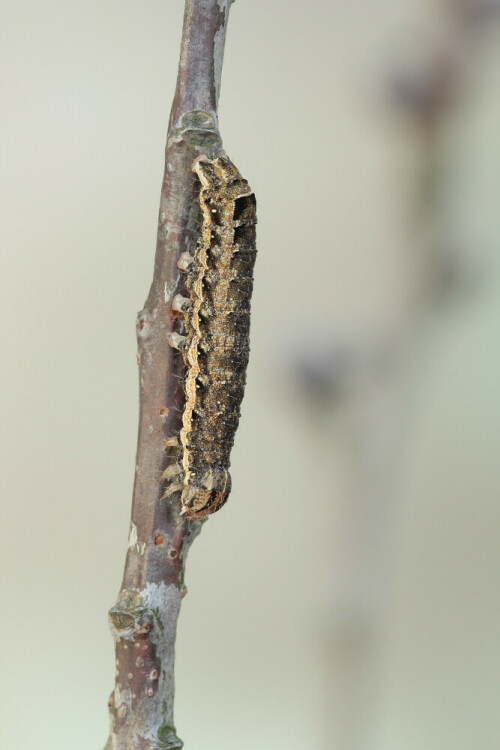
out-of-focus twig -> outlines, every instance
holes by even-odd
[[[394,518],[398,516],[397,475],[404,458],[407,395],[415,371],[409,372],[408,362],[425,326],[434,319],[436,302],[464,287],[469,281],[461,267],[454,243],[455,234],[441,209],[447,188],[446,151],[453,111],[463,94],[471,64],[491,20],[499,18],[499,0],[440,0],[432,6],[422,33],[414,33],[419,43],[403,51],[390,70],[386,85],[394,114],[409,127],[411,145],[417,155],[406,213],[410,218],[418,252],[404,272],[412,274],[411,292],[397,321],[384,332],[368,328],[359,339],[350,341],[343,333],[322,331],[316,342],[307,331],[308,347],[303,345],[292,354],[296,381],[301,389],[295,401],[304,407],[303,417],[314,421],[314,444],[342,457],[342,492],[335,498],[339,532],[332,546],[332,628],[328,646],[334,662],[329,687],[324,747],[361,750],[369,745],[383,660],[383,643],[390,576],[389,564]],[[411,356],[413,366],[422,364]]]
[[[449,226],[441,214],[445,159],[445,144],[449,134],[450,115],[462,96],[468,71],[490,22],[499,18],[500,4],[499,0],[440,0],[433,11],[436,17],[432,32],[428,28],[427,43],[413,55],[403,57],[394,65],[389,77],[389,90],[396,112],[407,117],[412,126],[419,155],[419,170],[415,180],[414,225],[419,238],[420,250],[419,304],[423,309],[464,284],[464,276],[458,256],[451,244]]]

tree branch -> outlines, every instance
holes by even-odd
[[[169,123],[153,282],[144,308],[138,315],[137,330],[140,383],[140,409],[136,469],[128,550],[122,586],[116,603],[109,614],[116,650],[116,686],[108,702],[112,726],[105,750],[169,750],[182,747],[173,724],[174,678],[174,652],[177,620],[182,597],[186,592],[183,582],[186,557],[190,544],[201,528],[201,523],[185,521],[179,514],[181,502],[161,500],[163,488],[158,479],[171,460],[164,449],[164,440],[179,433],[183,401],[182,364],[166,341],[172,327],[171,302],[179,277],[176,263],[181,252],[194,247],[199,208],[195,196],[195,179],[190,167],[199,152],[215,159],[221,148],[217,117],[217,105],[230,0],[186,0],[178,77]]]

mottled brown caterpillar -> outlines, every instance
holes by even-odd
[[[256,249],[255,239],[256,203],[254,194],[237,169],[224,154],[211,162],[205,155],[196,159],[192,168],[201,183],[199,198],[202,217],[201,233],[193,255],[184,252],[178,262],[178,268],[186,273],[186,296],[176,294],[171,307],[184,315],[185,336],[175,331],[169,335],[169,344],[181,351],[186,368],[185,383],[185,402],[179,438],[174,437],[166,441],[165,448],[179,446],[181,454],[179,463],[169,466],[162,475],[162,480],[171,479],[164,498],[180,490],[183,509],[189,519],[199,520],[220,509],[226,503],[231,487],[230,454],[240,415],[240,405],[243,398],[249,352],[250,305]]]

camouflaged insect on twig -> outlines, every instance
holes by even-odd
[[[177,294],[171,308],[184,314],[183,333],[172,332],[169,338],[170,346],[181,350],[186,368],[185,385],[185,402],[179,439],[166,440],[166,447],[179,446],[181,453],[179,463],[168,466],[161,480],[170,480],[164,498],[180,490],[183,509],[189,519],[201,519],[218,510],[225,504],[232,486],[229,472],[230,454],[240,415],[240,406],[244,392],[249,350],[250,302],[253,284],[253,271],[256,255],[255,233],[256,217],[256,201],[252,190],[226,155],[210,160],[203,155],[194,161],[193,168],[201,183],[199,198],[202,217],[201,234],[193,255],[184,252],[177,265],[186,274],[185,295]]]

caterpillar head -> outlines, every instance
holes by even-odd
[[[183,507],[189,520],[200,520],[217,511],[226,503],[231,487],[231,477],[229,471],[221,467],[212,467],[199,477],[196,477],[196,481],[189,485],[184,487],[181,498]]]

